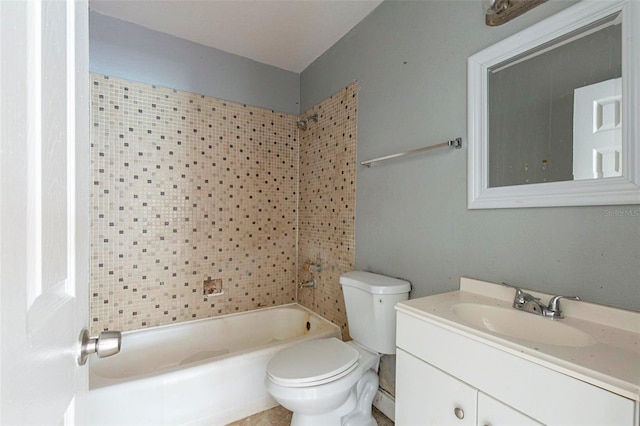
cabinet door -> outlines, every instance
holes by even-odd
[[[542,426],[542,424],[507,405],[481,392],[478,392],[478,426],[508,426],[512,425],[525,426]]]
[[[476,426],[476,412],[477,390],[423,361],[403,351],[398,348],[396,360],[396,404],[395,423],[399,426],[423,426],[432,425],[443,426],[447,425],[464,426]]]

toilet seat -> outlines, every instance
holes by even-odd
[[[267,365],[267,376],[275,384],[288,387],[303,387],[314,386],[334,381],[352,372],[358,365],[359,352],[355,349],[336,338],[329,338],[304,342],[287,348],[275,355]]]

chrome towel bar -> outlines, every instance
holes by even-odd
[[[448,146],[458,149],[462,147],[462,138],[458,136],[458,138],[441,143],[421,148],[411,150],[404,152],[389,155],[368,160],[363,161],[359,164],[369,167],[374,163],[383,161],[404,156],[414,154],[433,149]]]

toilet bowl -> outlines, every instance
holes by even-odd
[[[286,349],[275,355],[267,366],[266,389],[278,403],[293,412],[291,426],[377,426],[371,414],[372,402],[378,388],[378,371],[380,354],[395,354],[395,304],[400,301],[407,300],[411,285],[406,281],[362,271],[344,273],[339,279],[342,285],[349,328],[353,341],[345,342],[335,338],[315,340],[301,343]]]
[[[305,342],[284,350],[276,355],[267,366],[266,389],[280,405],[293,412],[291,426],[323,426],[336,425],[355,426],[377,425],[371,415],[371,404],[378,386],[377,372],[380,355],[369,350],[352,341],[346,343],[334,338]],[[352,420],[346,423],[340,419],[351,415]]]

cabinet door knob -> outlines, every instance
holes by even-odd
[[[464,412],[462,408],[456,407],[454,410],[454,412],[455,416],[459,419],[464,419]]]

